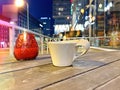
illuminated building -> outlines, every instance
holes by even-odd
[[[54,32],[53,27],[53,21],[51,17],[42,17],[38,20],[43,24],[41,25],[43,29],[41,30],[43,30],[43,34],[51,37],[51,35],[52,37]]]
[[[9,28],[6,26],[0,25],[0,48],[7,48],[9,45]],[[3,20],[9,22],[10,20],[10,18],[5,17],[1,15],[0,16],[0,20]]]
[[[40,21],[35,18],[29,13],[29,29],[38,33],[42,33],[42,27],[39,25],[42,24]],[[27,11],[24,9],[19,9],[18,14],[18,16],[17,25],[22,27],[27,28],[27,17],[26,19],[27,15]]]
[[[61,33],[59,32],[69,31],[69,27],[68,29],[71,19],[71,4],[70,0],[53,0],[53,14],[54,24],[54,28],[55,32],[54,30],[55,34]]]
[[[119,11],[120,1],[118,0],[53,0],[53,17],[55,20],[54,26],[55,28],[55,34],[59,34],[61,32],[71,31],[78,30],[82,30],[85,34],[85,36],[93,37],[96,36],[104,36],[109,35],[107,34],[115,29],[119,30],[120,26],[119,22],[120,22],[119,15],[120,17],[120,9]],[[114,14],[116,14],[116,19],[117,17],[116,24],[116,28],[111,28],[112,26],[113,25],[109,23],[115,20],[115,18]],[[80,9],[87,9],[84,12],[83,17],[80,16],[82,16],[80,11],[82,10]],[[93,18],[90,18],[90,13],[91,15],[92,13]],[[69,18],[67,21],[66,17],[69,16]],[[75,28],[68,28],[72,26]],[[90,8],[92,9],[90,12]],[[89,20],[93,20],[92,22]],[[109,20],[114,19],[111,21]],[[88,18],[89,16],[89,19],[86,18]],[[110,18],[113,17],[114,17],[114,18]],[[109,7],[110,5],[110,9]]]
[[[75,29],[72,31],[80,31],[80,29],[82,30],[84,29],[82,25],[78,23],[80,23],[84,21],[79,20],[78,19],[80,15],[80,9],[85,6],[88,2],[87,0],[82,0],[84,1],[80,0],[53,0],[53,17],[55,21],[54,22],[54,26],[55,34],[59,34],[61,32],[65,32],[65,33],[70,31],[72,30],[71,27],[74,26],[75,26]]]

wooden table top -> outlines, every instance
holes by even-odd
[[[85,55],[74,61],[72,66],[64,67],[57,67],[52,65],[50,57],[44,58],[37,58],[40,60],[28,61],[19,63],[7,64],[6,66],[0,67],[0,72],[1,70],[0,77],[0,90],[120,90],[120,52],[118,51],[114,51],[108,52],[105,51],[101,52],[89,52]]]

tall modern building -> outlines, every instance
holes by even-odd
[[[52,37],[54,33],[53,23],[53,19],[50,17],[42,17],[38,20],[42,23],[42,27],[43,33],[44,35]]]
[[[53,0],[53,12],[54,26],[55,34],[57,34],[61,32],[68,31],[69,29],[69,25],[71,21],[71,16],[72,18],[71,13],[71,4],[70,0]]]
[[[83,26],[79,24],[83,23],[83,19],[79,19],[80,17],[80,10],[85,7],[85,5],[89,4],[88,3],[88,0],[53,0],[53,17],[55,21],[54,23],[55,33],[55,34],[59,34],[61,32],[68,32],[72,30],[71,27],[75,27],[73,31],[80,31],[80,29],[83,30]]]
[[[55,20],[55,24],[66,24],[67,22],[66,21],[68,17],[71,17],[71,4],[70,0],[53,0],[53,17]]]
[[[38,33],[42,33],[42,29],[41,25],[42,23],[38,20],[35,18],[29,13],[29,29],[33,31]],[[27,28],[27,10],[24,8],[18,10],[17,21],[17,25],[22,27]]]

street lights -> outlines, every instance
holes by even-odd
[[[23,7],[26,2],[27,10],[27,28],[29,31],[29,7],[28,3],[23,0],[15,0],[15,5],[18,7]]]

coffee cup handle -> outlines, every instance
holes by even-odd
[[[74,60],[85,54],[86,54],[86,53],[89,49],[90,48],[90,44],[88,40],[82,39],[81,39],[77,41],[75,48],[76,48],[76,53],[79,46],[80,47],[83,49],[80,54],[75,55],[74,59],[72,60]]]

